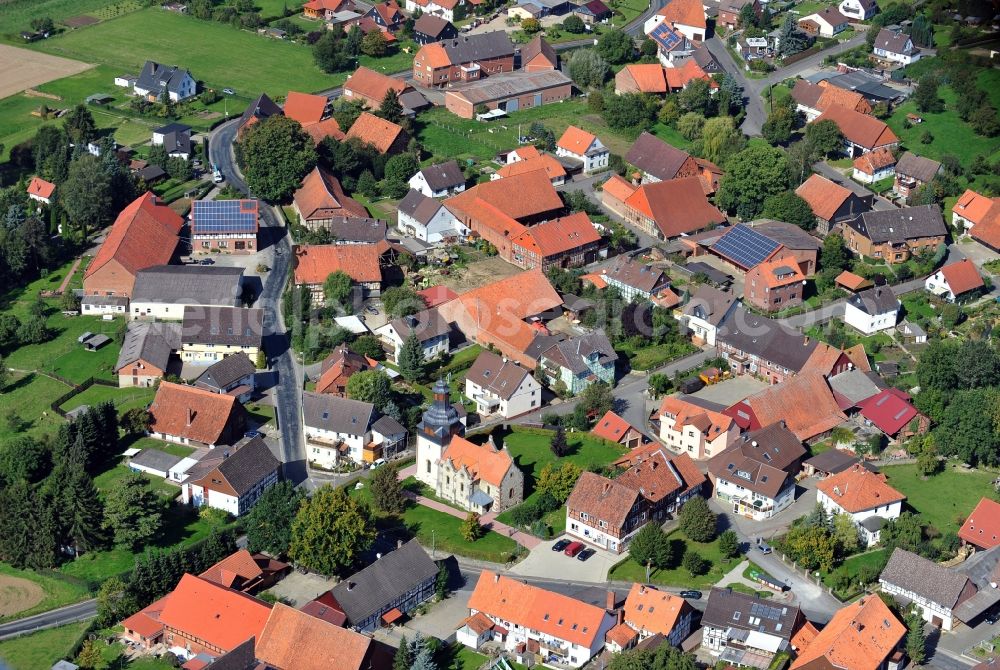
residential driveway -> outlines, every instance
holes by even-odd
[[[292,607],[299,608],[323,593],[331,589],[338,581],[313,573],[303,574],[296,571],[292,572],[270,589],[267,591]]]
[[[723,405],[730,406],[761,390],[767,388],[768,384],[748,375],[742,375],[705,387],[692,395],[698,398]]]
[[[772,518],[760,521],[756,521],[732,513],[732,507],[723,501],[713,498],[710,503],[717,512],[725,515],[730,527],[734,528],[740,536],[749,540],[758,537],[768,540],[785,532],[794,520],[809,513],[815,506],[817,501],[816,492],[816,478],[807,478],[800,481],[797,485],[796,500],[788,507]]]
[[[596,554],[586,561],[580,561],[561,552],[555,552],[550,549],[558,539],[540,543],[526,558],[510,569],[510,573],[524,576],[594,583],[606,581],[609,569],[625,557],[598,549]]]
[[[982,245],[967,238],[963,238],[958,244],[951,245],[949,261],[954,261],[959,260],[964,257],[969,259],[978,267],[982,270],[982,266],[987,262],[1000,258],[999,254],[987,248]]]

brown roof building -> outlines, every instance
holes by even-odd
[[[409,141],[409,136],[401,126],[376,116],[368,112],[363,112],[354,123],[346,134],[347,139],[357,138],[364,143],[372,146],[381,154],[392,154],[399,153],[405,150]]]
[[[235,397],[225,394],[220,394],[195,387],[162,381],[149,408],[150,418],[149,432],[152,437],[183,444],[208,445],[232,444],[244,434],[246,423],[246,413]]]
[[[636,225],[648,234],[663,240],[694,232],[727,222],[725,215],[708,201],[702,179],[698,177],[685,177],[641,185],[625,202],[625,219]]]
[[[923,205],[883,211],[870,211],[851,221],[847,221],[843,227],[844,240],[849,249],[860,256],[882,260],[890,264],[905,262],[914,254],[924,251],[932,251],[945,241],[948,232],[939,205]]]
[[[345,194],[338,179],[322,168],[317,166],[303,179],[302,186],[293,194],[293,207],[302,225],[311,230],[315,230],[329,226],[335,219],[343,217],[353,217],[368,218],[368,212],[362,205]]]
[[[531,227],[512,239],[510,244],[511,256],[505,259],[525,269],[540,267],[544,269],[554,266],[562,268],[582,266],[596,261],[605,245],[603,239],[594,226],[585,212],[578,212],[568,216],[551,220]]]
[[[559,58],[552,46],[539,34],[521,48],[521,68],[526,72],[554,70],[559,69]]]
[[[958,535],[961,540],[982,550],[991,549],[1000,545],[1000,502],[995,501],[988,498],[982,498],[969,516],[962,525]]]
[[[845,144],[845,152],[852,158],[874,150],[880,147],[893,148],[899,144],[899,139],[885,123],[875,118],[839,104],[832,104],[815,121],[829,120],[834,122],[843,133]]]
[[[340,396],[345,396],[347,382],[349,378],[358,372],[367,371],[376,367],[376,363],[368,358],[353,352],[345,345],[341,345],[322,361],[320,369],[320,376],[317,380],[315,389],[317,393],[328,393]]]
[[[338,272],[343,272],[350,276],[352,280],[365,294],[376,295],[380,292],[383,275],[383,267],[389,263],[390,247],[385,241],[372,244],[332,245],[306,245],[294,247],[293,276],[296,285],[309,287],[312,292],[314,304],[323,304],[323,285],[329,275]]]
[[[413,75],[416,85],[428,87],[450,86],[457,82],[472,82],[488,76],[514,71],[515,62],[515,48],[508,35],[502,30],[472,35],[464,35],[445,41],[426,44],[415,55],[413,63]]]
[[[839,105],[862,114],[872,114],[872,106],[862,94],[833,86],[825,81],[815,84],[803,79],[796,80],[791,96],[797,104],[798,110],[804,113],[808,122],[813,120],[834,105]]]
[[[803,648],[798,649],[798,656],[791,666],[792,670],[880,670],[889,666],[890,660],[902,664],[901,644],[906,634],[906,628],[884,602],[876,595],[867,595],[853,603],[846,605],[836,612],[830,622]]]
[[[390,90],[395,92],[397,96],[401,95],[410,88],[405,81],[377,72],[367,67],[361,66],[348,78],[343,87],[345,97],[363,101],[367,107],[377,109],[381,104],[387,94]]]
[[[269,587],[279,578],[290,570],[290,565],[258,553],[251,554],[247,549],[238,549],[237,551],[206,569],[199,577],[228,588],[247,593],[252,593]]]
[[[813,174],[794,192],[808,203],[817,220],[817,231],[821,234],[827,234],[835,225],[857,217],[862,213],[871,209],[871,199],[863,200],[850,190],[818,174]]]
[[[732,417],[744,429],[755,430],[781,422],[801,441],[807,441],[825,434],[847,419],[840,409],[831,389],[822,373],[815,371],[805,371],[790,379],[752,395],[727,409],[724,413]]]

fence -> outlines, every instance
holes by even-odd
[[[79,385],[75,384],[69,380],[53,372],[46,372],[44,374],[70,386],[71,390],[54,400],[50,405],[50,409],[63,418],[67,418],[68,414],[59,407],[73,397],[85,391],[95,385],[117,388],[117,384],[107,380],[90,377]]]

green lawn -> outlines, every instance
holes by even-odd
[[[481,667],[488,661],[488,657],[478,653],[458,643],[447,646],[442,646],[436,655],[435,660],[439,669],[446,670],[477,670]]]
[[[40,16],[48,16],[58,23],[61,20],[74,16],[87,13],[94,14],[102,8],[110,4],[109,0],[11,0],[3,4],[3,11],[0,11],[0,36],[9,41],[20,46],[24,44],[19,35],[21,30],[29,29],[31,19]]]
[[[45,591],[45,597],[39,604],[29,609],[25,610],[10,618],[21,618],[74,603],[87,598],[88,594],[85,585],[69,579],[64,579],[47,574],[41,574],[31,570],[20,570],[0,562],[0,575],[22,578],[37,583]]]
[[[82,405],[93,406],[110,400],[121,414],[129,409],[147,407],[155,395],[155,390],[151,388],[122,388],[99,385],[94,385],[65,401],[60,407],[64,411],[70,411]]]
[[[848,558],[832,572],[822,575],[824,583],[832,588],[833,581],[831,577],[836,573],[845,572],[852,577],[851,587],[843,591],[834,590],[837,596],[843,600],[849,599],[860,593],[866,585],[862,585],[856,578],[863,569],[877,570],[883,566],[888,557],[888,549],[878,549],[853,556]]]
[[[49,404],[71,388],[56,380],[37,373],[29,373],[25,375],[16,375],[0,395],[0,440],[6,440],[25,433],[36,437],[46,433],[54,433],[62,421],[61,417],[50,409]],[[13,425],[8,418],[13,412],[20,420],[21,426]]]
[[[654,584],[673,587],[694,588],[709,588],[716,583],[732,568],[732,564],[723,564],[718,545],[718,539],[708,543],[699,543],[686,539],[678,529],[668,534],[673,550],[673,567],[665,570],[652,570],[649,580]],[[629,558],[612,568],[608,576],[609,580],[618,581],[646,582],[646,568]],[[693,576],[686,570],[680,566],[685,551],[695,551],[711,563],[711,568],[705,575]]]
[[[632,369],[645,371],[657,368],[672,360],[682,357],[694,351],[695,347],[690,342],[682,342],[674,344],[663,344],[646,346],[632,351],[624,351],[629,358]]]
[[[882,467],[882,471],[888,478],[889,484],[907,496],[906,506],[918,513],[924,523],[934,527],[941,533],[957,532],[960,526],[960,519],[964,520],[972,511],[982,497],[994,497],[996,493],[991,483],[997,474],[977,469],[965,470],[950,461],[942,472],[927,478],[922,477],[914,464],[889,466]]]
[[[920,292],[903,295],[900,299],[908,318],[923,317],[930,319],[935,317],[937,313],[931,306],[927,296]]]
[[[674,147],[684,150],[688,150],[692,143],[682,135],[674,128],[661,123],[656,123],[653,127],[650,132]]]
[[[89,622],[81,622],[43,631],[15,639],[0,642],[0,659],[7,663],[13,670],[37,670],[50,667],[58,660],[72,651],[74,646],[89,625]]]

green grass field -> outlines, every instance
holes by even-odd
[[[3,3],[0,13],[0,35],[6,40],[19,46],[24,44],[19,35],[21,30],[30,29],[30,19],[41,16],[47,16],[58,22],[67,18],[83,14],[90,14],[95,16],[98,11],[110,4],[109,0],[11,0]]]
[[[960,525],[958,520],[967,518],[982,497],[994,497],[995,493],[992,482],[996,474],[976,469],[965,470],[950,461],[942,472],[927,478],[922,477],[914,464],[883,467],[882,471],[888,478],[889,484],[907,496],[906,506],[920,515],[922,522],[935,528],[941,533],[957,532]]]
[[[25,375],[15,375],[0,397],[0,440],[8,440],[21,434],[25,434],[36,437],[46,433],[54,433],[62,422],[61,417],[49,408],[50,403],[64,393],[70,390],[68,386],[56,380],[37,373],[29,373]],[[8,418],[13,411],[23,424],[19,427],[12,425]]]
[[[89,625],[89,622],[81,622],[43,631],[22,637],[0,642],[0,658],[14,670],[37,670],[50,667],[58,660],[70,652]]]
[[[833,581],[831,577],[834,573],[845,572],[852,577],[851,587],[842,592],[835,589],[836,595],[844,601],[860,593],[863,587],[856,578],[863,569],[867,568],[878,569],[887,560],[888,549],[877,549],[865,553],[856,555],[848,558],[837,568],[833,572],[823,575],[824,583],[832,588]]]
[[[723,564],[718,545],[718,539],[708,543],[699,543],[686,539],[678,529],[668,534],[673,551],[673,567],[665,570],[652,570],[650,577],[651,583],[666,586],[688,588],[709,588],[721,579],[733,566],[729,564]],[[646,568],[629,558],[612,568],[608,576],[609,580],[640,582],[646,582]],[[711,567],[705,575],[693,576],[680,565],[684,552],[693,551],[711,563]]]
[[[19,570],[0,562],[0,574],[29,580],[39,585],[45,593],[44,599],[36,606],[19,613],[14,617],[7,618],[21,618],[67,605],[85,599],[88,594],[84,584],[67,579],[62,579],[56,576],[40,574],[32,570]]]
[[[155,390],[151,388],[122,388],[99,385],[93,385],[81,393],[75,395],[61,405],[62,411],[69,411],[82,405],[94,406],[103,402],[110,401],[114,404],[120,414],[130,409],[146,407],[152,400],[155,394]]]

